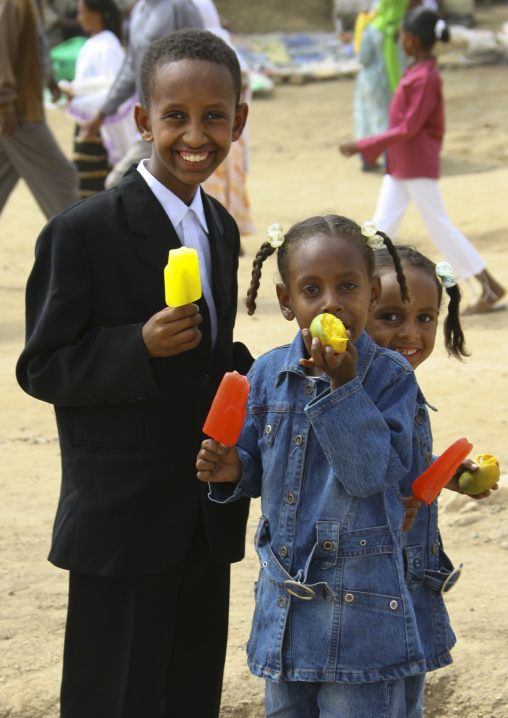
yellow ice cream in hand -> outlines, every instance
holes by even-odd
[[[197,301],[202,296],[199,268],[198,255],[196,249],[185,247],[170,250],[169,254],[168,263],[164,270],[165,290],[165,297],[167,305],[171,307],[177,307]]]
[[[326,345],[330,346],[335,354],[343,353],[346,348],[348,339],[346,330],[341,320],[329,313],[323,313],[314,318],[309,328],[312,337],[319,337],[321,344],[322,352]]]

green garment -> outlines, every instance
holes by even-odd
[[[381,0],[377,9],[379,13],[372,22],[373,26],[377,29],[384,35],[383,50],[388,80],[391,91],[394,92],[397,86],[401,76],[401,72],[398,49],[396,39],[400,24],[406,12],[408,4],[408,0]]]

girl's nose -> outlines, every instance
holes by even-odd
[[[335,314],[343,309],[343,304],[339,296],[332,292],[330,292],[325,298],[322,313],[328,313]]]
[[[402,338],[409,340],[418,338],[420,334],[419,331],[418,326],[415,322],[407,321],[400,325],[398,335]]]

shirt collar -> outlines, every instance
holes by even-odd
[[[436,67],[437,62],[437,58],[434,56],[432,56],[421,62],[408,66],[405,71],[405,75],[412,75],[412,76],[421,74],[426,75],[429,71]]]
[[[146,167],[148,160],[144,159],[138,165],[137,170],[145,180],[155,196],[162,206],[174,227],[176,228],[180,223],[189,209],[194,211],[205,233],[208,233],[208,227],[205,215],[201,192],[199,187],[189,207],[169,189],[153,176]]]

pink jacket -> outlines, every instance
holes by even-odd
[[[389,117],[389,129],[385,132],[369,137],[357,140],[357,145],[362,155],[368,162],[373,163],[382,152],[387,151],[387,173],[394,177],[403,179],[424,177],[438,179],[440,172],[440,154],[444,132],[444,105],[442,93],[442,81],[437,69],[436,57],[432,57],[427,60],[407,68],[398,86],[391,103]]]

